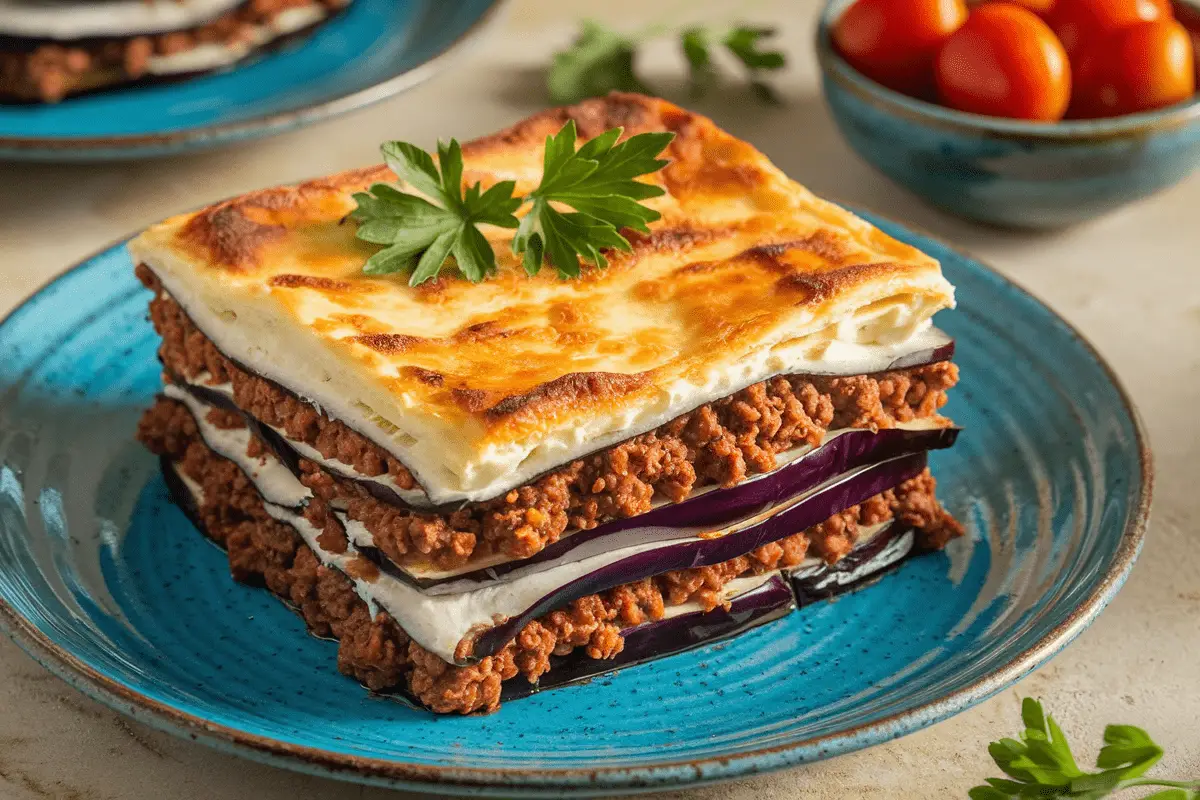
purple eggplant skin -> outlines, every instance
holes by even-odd
[[[285,438],[240,408],[227,396],[208,387],[190,383],[173,377],[172,382],[204,402],[242,415],[247,423],[260,435],[283,462],[297,472],[300,455]],[[870,452],[861,452],[856,456],[850,451],[836,457],[857,459],[856,466],[886,458],[905,452],[903,438],[891,434],[931,433],[940,435],[929,437],[931,442],[922,449],[938,449],[952,446],[957,429],[945,429],[940,431],[920,432],[889,430],[879,432],[899,441],[884,441],[872,446],[880,448],[875,457],[869,460]],[[347,480],[354,481],[380,502],[425,513],[438,513],[454,511],[462,507],[463,503],[444,504],[439,506],[415,507],[405,501],[399,493],[376,481],[340,476]],[[944,344],[901,356],[893,361],[885,371],[913,368],[952,359],[955,351],[955,341],[947,336]],[[693,514],[694,522],[686,522],[687,517],[681,516],[674,524],[681,527],[690,524],[721,524],[722,518],[703,519],[715,511],[724,515],[725,520],[736,521],[739,506],[706,501],[698,504]],[[754,506],[754,493],[747,493],[745,507]],[[679,504],[705,500],[705,494]],[[814,485],[837,473],[826,472],[826,477],[809,484]],[[659,524],[638,517],[639,524]],[[844,467],[841,472],[853,467]]]
[[[419,589],[441,588],[437,593],[465,592],[493,582],[514,571],[565,559],[573,550],[606,537],[626,533],[618,546],[625,547],[638,543],[678,537],[726,527],[766,511],[834,477],[854,469],[905,455],[953,446],[960,432],[956,427],[925,430],[888,429],[875,432],[866,429],[848,431],[780,469],[726,489],[715,489],[677,503],[663,505],[631,518],[616,520],[563,538],[533,556],[442,579],[420,579],[399,568],[378,549],[366,546],[359,549],[384,572]],[[279,433],[244,414],[249,423],[286,466],[299,476],[299,455]],[[226,396],[205,387],[183,385],[201,399],[219,407],[238,410]],[[388,491],[374,482],[361,480],[359,484]],[[645,532],[645,540],[632,538],[639,529]]]
[[[806,455],[774,471],[726,489],[715,489],[677,503],[663,505],[631,518],[616,520],[563,538],[531,557],[448,578],[425,580],[406,577],[410,583],[423,589],[453,583],[455,591],[470,591],[470,582],[489,583],[512,571],[561,559],[579,546],[616,534],[645,530],[646,539],[629,539],[616,546],[628,546],[646,541],[690,535],[723,528],[765,512],[837,476],[865,466],[905,455],[953,446],[959,433],[957,427],[926,430],[855,430],[844,433]]]
[[[868,565],[904,536],[913,533],[912,527],[897,522],[878,534],[871,542],[853,551],[832,567],[823,567],[811,576],[799,579],[777,575],[761,587],[733,598],[728,609],[718,608],[708,612],[697,611],[628,628],[623,631],[624,647],[613,659],[590,659],[584,650],[578,649],[564,656],[552,656],[550,671],[535,684],[512,680],[504,685],[501,696],[504,701],[522,698],[543,690],[575,683],[620,669],[648,662],[732,637],[785,616],[793,610],[865,587],[924,551],[915,546],[903,551],[901,555],[865,573],[852,582],[825,589],[819,588],[820,580],[832,571],[849,572]]]
[[[837,476],[855,469],[901,456],[952,446],[960,432],[956,427],[915,431],[891,429],[874,433],[868,430],[853,431],[840,435],[820,448],[776,471],[727,489],[716,489],[676,504],[666,504],[631,518],[616,520],[563,538],[529,558],[512,561],[447,578],[423,579],[415,577],[393,563],[381,552],[373,548],[360,548],[382,571],[415,587],[441,594],[470,591],[495,582],[514,571],[565,560],[575,550],[604,538],[622,534],[611,547],[623,547],[717,530],[762,513]]]
[[[496,652],[534,618],[581,597],[672,570],[711,565],[737,557],[756,548],[817,524],[847,508],[919,474],[926,464],[926,452],[922,450],[871,465],[861,472],[804,500],[787,510],[747,528],[718,538],[693,540],[634,555],[579,578],[547,594],[523,612],[486,631],[475,640],[467,663],[473,663]],[[958,433],[956,429],[938,429],[933,431],[885,431],[860,437],[853,431],[829,442],[834,446],[842,439],[849,439],[849,447],[842,452],[876,452],[870,441],[886,434],[942,434],[951,444]],[[412,581],[408,575],[397,568],[375,548],[361,548],[362,553],[392,576]],[[782,484],[785,470],[805,462],[802,458],[787,467],[756,481],[731,489],[708,493],[696,499],[705,500],[742,488],[755,489],[778,475]],[[259,425],[260,431],[270,444],[283,439],[268,427]],[[661,507],[655,511],[675,511],[688,505],[686,501],[677,505]],[[887,438],[896,444],[903,443],[911,437],[893,436]],[[206,389],[204,394],[215,394],[227,405],[228,399]],[[520,562],[520,566],[535,563],[538,557]],[[774,491],[764,486],[767,496]]]
[[[799,608],[833,598],[872,583],[885,574],[897,568],[910,558],[925,552],[917,543],[916,530],[897,520],[864,545],[857,547],[840,560],[831,565],[823,563],[814,568],[806,570],[797,569],[786,571]],[[839,582],[835,579],[861,569],[865,569],[863,573],[845,582]]]
[[[534,685],[522,680],[510,680],[502,688],[501,700],[506,701],[525,697],[542,690],[576,682],[622,668],[636,665],[732,637],[785,616],[796,608],[787,581],[777,574],[761,586],[732,599],[728,609],[719,607],[709,612],[697,611],[628,628],[623,631],[624,646],[621,652],[609,659],[594,659],[587,656],[586,648],[578,648],[563,656],[551,656],[551,669]]]
[[[566,685],[726,639],[785,616],[793,610],[865,587],[924,551],[914,546],[897,557],[865,573],[852,582],[825,589],[819,588],[820,579],[845,563],[842,573],[865,566],[914,529],[901,523],[894,523],[863,547],[854,550],[832,567],[824,567],[810,577],[799,579],[777,575],[761,587],[733,598],[728,609],[718,608],[708,612],[697,611],[628,628],[623,631],[624,647],[613,659],[590,659],[582,648],[565,655],[552,657],[550,671],[535,684],[512,680],[503,686],[502,700],[519,699],[542,690]]]
[[[575,599],[628,583],[674,570],[713,565],[742,555],[760,546],[786,537],[813,526],[846,509],[920,474],[926,466],[926,453],[920,452],[873,465],[799,502],[790,508],[747,528],[713,539],[693,539],[634,555],[605,566],[553,590],[521,613],[482,633],[475,639],[467,663],[473,663],[498,651],[530,621]]]
[[[504,683],[501,698],[505,702],[526,697],[543,690],[581,682],[594,677],[728,639],[786,616],[798,607],[795,593],[798,582],[776,575],[762,585],[731,600],[729,608],[717,608],[709,612],[697,611],[628,628],[623,631],[624,645],[622,652],[610,659],[594,659],[587,657],[585,649],[577,649],[564,656],[552,656],[550,671],[535,684],[514,680]],[[172,499],[198,529],[208,536],[196,512],[194,499],[178,477],[168,459],[160,458],[160,467]],[[858,565],[869,559],[868,549],[876,555],[881,548],[874,545],[882,539],[890,540],[907,529],[894,525],[866,546],[849,554],[842,560]],[[402,687],[377,694],[417,710],[428,710]],[[853,585],[840,587],[839,593],[871,583],[883,572],[896,568],[904,560],[918,554],[916,547],[900,560],[864,577]],[[806,596],[803,605],[832,595]]]

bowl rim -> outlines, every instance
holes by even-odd
[[[867,102],[889,113],[918,123],[936,126],[959,133],[980,134],[993,138],[1059,142],[1085,140],[1092,141],[1137,137],[1184,127],[1200,118],[1200,86],[1190,100],[1160,109],[1115,117],[1054,122],[1036,122],[989,116],[955,110],[897,92],[869,78],[850,65],[837,51],[832,42],[832,25],[855,0],[826,0],[815,32],[815,50],[823,76]],[[1177,4],[1185,5],[1200,17],[1200,0],[1174,0]]]

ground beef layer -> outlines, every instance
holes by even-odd
[[[321,528],[328,522],[328,505],[336,501],[371,532],[378,547],[397,564],[432,563],[445,569],[461,565],[474,555],[497,553],[525,559],[558,540],[564,532],[646,512],[656,497],[679,502],[701,485],[733,486],[750,475],[774,469],[777,454],[803,444],[818,444],[829,429],[850,427],[880,429],[919,418],[950,424],[938,414],[958,376],[955,364],[941,362],[921,367],[873,375],[845,377],[784,376],[765,381],[683,415],[656,430],[574,462],[489,502],[475,503],[447,514],[423,512],[382,502],[357,483],[334,475],[310,461],[302,461],[302,480],[319,499],[306,510],[311,522]],[[164,341],[159,354],[169,374],[193,380],[209,374],[212,384],[232,383],[236,405],[254,418],[369,476],[389,475],[400,489],[418,486],[410,472],[377,445],[272,382],[243,370],[219,352],[168,295],[148,267],[138,266],[138,277],[157,294],[151,305],[151,320]]]
[[[253,39],[255,29],[271,24],[277,15],[292,8],[320,5],[335,10],[344,6],[347,0],[249,0],[243,4],[204,24],[191,29],[139,36],[91,39],[68,43],[45,41],[28,43],[18,40],[0,38],[0,100],[56,102],[72,94],[134,82],[145,77],[148,62],[152,57],[177,54],[207,44],[232,44]]]
[[[532,683],[550,669],[550,657],[583,648],[589,657],[599,659],[614,657],[623,648],[622,628],[662,617],[665,607],[695,600],[708,610],[718,605],[720,588],[735,577],[796,565],[813,551],[832,564],[852,548],[861,527],[895,518],[918,529],[922,547],[937,548],[961,532],[960,526],[943,510],[934,497],[935,481],[927,472],[807,530],[721,564],[667,573],[576,600],[530,623],[496,654],[469,666],[451,665],[411,640],[385,612],[372,616],[343,573],[323,566],[293,528],[268,516],[256,489],[237,465],[211,451],[201,440],[190,411],[181,403],[163,398],[143,417],[138,436],[150,449],[176,465],[203,488],[204,498],[194,516],[206,533],[227,550],[232,576],[241,581],[261,582],[300,611],[312,633],[339,640],[338,668],[375,691],[402,687],[434,711],[451,714],[496,710],[504,681],[522,678]]]

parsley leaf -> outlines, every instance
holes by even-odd
[[[555,135],[546,138],[542,183],[527,197],[534,205],[522,219],[512,243],[513,253],[522,254],[524,267],[529,276],[537,274],[546,255],[562,277],[579,277],[581,259],[602,269],[608,265],[602,249],[632,250],[628,241],[618,232],[624,227],[648,233],[647,224],[660,218],[659,213],[637,202],[664,194],[662,188],[633,179],[660,170],[669,162],[657,158],[674,137],[673,133],[643,133],[617,144],[623,129],[614,128],[590,140],[576,151],[576,127],[571,120]],[[571,207],[574,212],[563,212],[553,204]]]
[[[1025,698],[1022,705],[1022,718],[1026,727],[1019,740],[1005,739],[992,743],[987,750],[1007,778],[987,778],[986,784],[972,788],[968,793],[970,800],[1013,800],[1017,798],[1078,798],[1082,800],[1100,800],[1128,787],[1143,786],[1170,787],[1149,796],[1158,800],[1200,800],[1200,781],[1184,782],[1142,778],[1145,772],[1161,759],[1163,751],[1143,729],[1124,725],[1109,725],[1104,732],[1105,747],[1100,751],[1096,765],[1098,772],[1085,773],[1077,765],[1062,731],[1052,717],[1045,713],[1040,703],[1032,698]]]
[[[374,276],[411,270],[409,285],[416,286],[436,277],[449,257],[468,280],[480,282],[496,271],[495,251],[477,225],[488,224],[517,230],[512,242],[513,253],[523,256],[525,272],[534,276],[547,256],[563,277],[579,277],[581,260],[601,268],[607,266],[604,249],[632,249],[620,231],[624,227],[648,233],[648,224],[661,216],[639,202],[665,193],[662,188],[634,179],[661,169],[669,162],[657,158],[673,138],[674,133],[644,133],[617,144],[623,129],[612,128],[576,149],[576,130],[573,120],[546,141],[542,182],[528,197],[514,196],[515,182],[505,180],[483,191],[479,182],[463,190],[463,158],[459,142],[438,143],[438,159],[410,143],[394,141],[380,147],[388,165],[418,196],[392,184],[378,183],[354,196],[357,206],[348,218],[358,223],[357,238],[383,247],[369,258],[363,271]],[[519,223],[515,213],[527,202],[533,204]]]
[[[703,27],[694,27],[683,30],[680,35],[680,46],[688,63],[691,92],[694,97],[702,96],[717,82],[717,72],[711,57],[711,30]]]
[[[638,78],[634,70],[634,63],[637,41],[591,20],[584,20],[578,37],[571,47],[554,55],[546,77],[548,94],[557,103],[568,104],[615,90],[648,93],[648,89]]]
[[[623,34],[592,20],[585,20],[575,41],[567,48],[555,54],[546,75],[547,92],[553,102],[566,104],[616,91],[650,92],[635,70],[637,46],[661,33],[663,29],[653,28],[638,34]],[[680,46],[688,64],[692,94],[700,95],[717,83],[718,73],[712,54],[714,46],[721,45],[747,69],[753,91],[765,101],[778,102],[774,93],[762,79],[762,73],[783,68],[787,57],[780,51],[763,49],[764,41],[776,34],[773,28],[739,25],[724,31],[705,26],[692,26],[678,32]]]
[[[773,28],[738,26],[729,31],[721,40],[724,45],[743,65],[749,73],[750,85],[757,95],[765,102],[776,104],[780,102],[774,91],[761,77],[761,72],[781,69],[786,63],[786,58],[782,51],[761,49],[762,39],[774,36],[776,32]]]
[[[463,167],[461,147],[453,138],[448,144],[439,142],[437,165],[430,154],[409,143],[396,141],[386,143],[380,148],[388,165],[404,182],[430,199],[407,193],[391,184],[378,183],[353,196],[358,206],[349,217],[360,224],[356,234],[361,240],[386,246],[368,259],[363,272],[376,275],[412,270],[409,284],[414,286],[436,277],[447,258],[452,255],[461,273],[476,283],[496,271],[495,252],[477,227],[480,222],[514,229],[519,225],[514,215],[522,200],[513,196],[515,182],[503,181],[482,192],[478,182],[463,192],[462,181]]]

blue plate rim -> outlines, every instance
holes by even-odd
[[[57,136],[11,136],[0,134],[0,150],[16,155],[52,155],[58,152],[83,150],[131,152],[138,150],[192,145],[207,146],[230,142],[250,137],[275,134],[316,122],[334,118],[378,103],[426,81],[459,56],[493,24],[514,0],[489,0],[489,5],[467,28],[427,60],[374,85],[327,100],[280,112],[234,122],[210,124],[176,131],[148,134],[117,134],[91,137]]]
[[[1140,474],[1130,484],[1130,513],[1110,567],[1068,617],[1036,642],[985,677],[916,708],[830,734],[727,756],[667,762],[643,767],[611,767],[591,769],[508,769],[434,766],[349,755],[284,742],[209,721],[146,696],[97,671],[51,641],[0,596],[0,629],[39,664],[95,701],[155,729],[262,763],[323,777],[403,789],[490,795],[520,791],[525,796],[559,797],[564,791],[579,795],[651,791],[717,782],[803,764],[893,740],[965,711],[1025,677],[1057,655],[1096,619],[1124,584],[1144,544],[1154,484],[1153,458],[1145,425],[1124,384],[1093,344],[1073,325],[1026,288],[960,248],[948,246],[933,234],[855,204],[847,208],[891,223],[942,246],[998,278],[1007,287],[1040,306],[1089,353],[1117,393],[1122,409],[1132,424]],[[133,237],[122,237],[53,276],[0,319],[0,330],[60,280]]]

